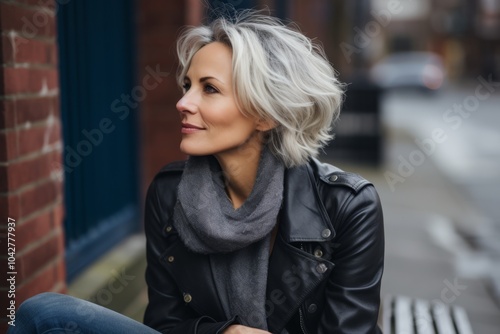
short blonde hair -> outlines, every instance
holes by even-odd
[[[337,79],[335,71],[326,58],[323,49],[297,30],[283,24],[276,18],[251,10],[238,12],[233,18],[219,17],[207,25],[186,28],[178,39],[177,50],[180,64],[177,79],[181,87],[194,54],[205,45],[214,42],[220,42],[230,47],[233,53],[232,64],[234,89],[238,106],[243,113],[259,118],[273,121],[277,126],[269,131],[267,144],[273,153],[282,160],[288,168],[306,163],[312,157],[317,156],[319,150],[332,138],[331,127],[338,117],[344,89]]]

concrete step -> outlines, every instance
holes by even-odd
[[[142,322],[143,313],[147,303],[146,285],[144,275],[146,266],[145,247],[145,237],[141,233],[128,238],[88,268],[73,281],[68,287],[68,294],[97,304],[126,315]]]

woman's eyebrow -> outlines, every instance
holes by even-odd
[[[217,81],[223,84],[225,83],[219,79],[215,77],[210,76],[206,76],[201,78],[200,77],[200,82],[206,82],[208,80],[212,79]]]

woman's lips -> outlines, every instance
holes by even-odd
[[[205,129],[203,128],[192,124],[186,123],[182,123],[181,133],[186,134],[195,133]]]

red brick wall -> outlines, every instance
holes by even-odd
[[[145,189],[159,169],[168,162],[186,158],[179,150],[180,136],[180,121],[178,113],[175,107],[177,101],[181,96],[181,92],[176,83],[175,76],[177,66],[175,46],[175,42],[181,27],[187,24],[195,25],[200,23],[203,10],[200,0],[174,1],[143,0],[138,2],[138,56],[139,80],[148,74],[145,70],[149,67],[154,69],[158,67],[162,71],[171,73],[153,90],[149,91],[147,96],[141,103],[141,113],[142,143],[141,150],[143,165],[143,190]]]
[[[28,297],[43,291],[65,291],[64,253],[62,223],[63,215],[61,162],[61,128],[58,100],[59,96],[58,83],[55,9],[53,0],[0,1],[0,190],[0,289],[0,333],[6,330],[7,303],[14,299],[17,306]],[[9,217],[14,228],[11,243],[15,245],[15,257],[14,270],[9,270],[8,263],[7,238]],[[9,271],[16,271],[15,278],[15,299],[8,296],[10,288],[6,277]]]

